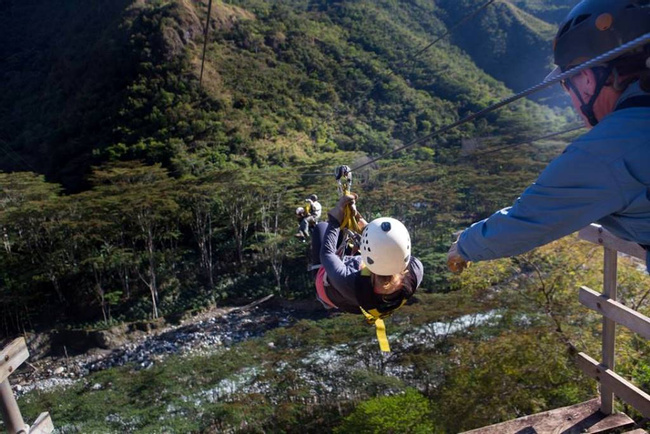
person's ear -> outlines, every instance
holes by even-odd
[[[575,87],[581,92],[582,96],[585,101],[589,99],[594,93],[596,85],[596,77],[594,73],[591,69],[585,69],[570,79]]]

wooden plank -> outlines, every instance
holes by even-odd
[[[12,342],[0,352],[0,382],[2,382],[24,362],[28,359],[29,353],[26,344],[25,339],[21,337],[16,339]]]
[[[616,322],[626,327],[630,330],[650,340],[650,318],[618,302],[587,287],[580,287],[579,298],[580,303],[587,307],[600,313]]]
[[[604,271],[603,294],[613,300],[617,300],[617,251],[606,246],[604,249]],[[613,371],[615,368],[615,349],[616,323],[612,320],[604,316],[602,326],[602,364]],[[605,414],[612,414],[614,411],[614,394],[610,387],[606,384],[602,384],[601,391],[601,411]]]
[[[634,421],[623,413],[604,415],[599,410],[600,401],[598,398],[571,406],[552,410],[485,427],[465,432],[464,434],[532,434],[536,433],[541,434],[553,433],[570,434],[598,434],[607,433],[617,429],[629,427],[634,425]]]
[[[643,429],[639,428],[632,431],[627,432],[624,434],[648,434],[648,432]]]
[[[577,364],[583,371],[587,375],[599,381],[603,385],[607,385],[617,396],[636,409],[646,417],[650,417],[650,395],[635,386],[611,370],[602,365],[584,353],[579,353],[576,359]]]
[[[593,243],[602,245],[608,248],[624,253],[628,255],[645,261],[647,253],[641,246],[633,242],[626,241],[619,238],[600,226],[601,225],[592,224],[579,231],[578,236],[579,238]]]
[[[19,433],[24,434],[25,428],[25,424],[11,387],[9,380],[7,379],[0,383],[0,413],[7,431],[12,434]]]
[[[48,412],[42,412],[39,416],[30,429],[28,434],[49,434],[53,432],[54,428],[53,423],[50,416]]]

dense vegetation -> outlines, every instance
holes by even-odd
[[[0,222],[3,232],[0,266],[1,331],[6,335],[51,327],[106,327],[116,322],[144,320],[258,298],[272,292],[285,299],[312,298],[312,283],[306,273],[305,245],[296,240],[294,210],[309,193],[318,193],[326,211],[337,200],[333,179],[307,175],[331,172],[336,164],[356,165],[476,111],[542,78],[549,63],[553,28],[572,0],[498,2],[461,30],[415,57],[416,52],[482,1],[410,1],[240,0],[214,3],[203,82],[198,82],[207,0],[71,1],[64,5],[38,0],[0,2],[0,145],[5,155],[0,161]],[[358,318],[343,315],[321,321],[304,321],[209,356],[174,360],[148,371],[132,372],[130,367],[95,374],[89,381],[105,385],[95,391],[80,383],[60,396],[49,393],[26,396],[28,413],[51,407],[56,422],[83,431],[185,431],[316,432],[328,429],[340,432],[372,432],[408,426],[411,432],[452,432],[586,399],[594,390],[568,362],[567,341],[594,349],[594,318],[579,314],[574,287],[595,282],[600,270],[591,250],[564,242],[521,258],[480,265],[459,279],[450,277],[443,262],[453,232],[510,203],[567,141],[543,142],[480,156],[482,151],[562,128],[573,119],[568,110],[522,101],[420,146],[383,160],[357,175],[354,191],[360,194],[359,208],[366,216],[391,215],[404,221],[411,231],[415,254],[423,260],[426,272],[420,295],[389,326],[400,336],[390,359],[374,363],[375,344]],[[433,323],[498,310],[495,319],[445,336],[427,336]],[[647,345],[627,336],[629,350],[620,365],[646,386],[650,376],[641,356]],[[339,359],[365,361],[344,372],[320,372],[311,355],[333,350]],[[201,398],[207,388],[241,378],[255,386],[214,401]],[[629,272],[622,291],[644,309],[641,281]],[[316,389],[310,378],[327,383],[340,381],[341,389]],[[412,344],[422,333],[433,342]],[[501,373],[502,383],[493,383],[493,372]]]
[[[386,358],[378,354],[376,341],[363,322],[351,315],[339,315],[319,321],[303,320],[292,326],[274,329],[262,337],[228,348],[217,348],[207,356],[178,357],[147,370],[136,371],[132,366],[97,373],[65,391],[29,394],[20,402],[27,418],[33,418],[44,408],[51,409],[58,426],[66,432],[293,432],[375,433],[382,432],[455,433],[524,415],[583,401],[595,396],[595,383],[582,375],[571,362],[569,344],[596,357],[600,349],[599,332],[601,317],[580,307],[575,290],[580,284],[596,287],[602,276],[602,250],[571,237],[518,258],[477,264],[456,282],[464,289],[447,294],[422,294],[392,317],[388,324],[393,352]],[[650,371],[647,364],[648,340],[624,331],[618,335],[617,371],[647,390],[650,385]],[[647,314],[647,279],[629,265],[621,266],[620,299]],[[635,415],[631,408],[622,408],[629,414]]]
[[[332,158],[350,164],[358,154],[344,155],[340,150],[378,154],[420,136],[509,94],[507,89],[475,66],[471,58],[445,40],[414,60],[411,53],[445,28],[437,6],[422,2],[261,2],[215,3],[202,87],[197,81],[205,7],[189,1],[86,4],[57,8],[46,2],[8,5],[2,28],[6,35],[4,73],[8,78],[0,105],[8,112],[1,123],[7,170],[38,169],[49,180],[27,173],[3,175],[2,219],[5,235],[2,296],[4,331],[20,330],[25,324],[84,321],[132,320],[212,304],[221,299],[251,297],[272,290],[292,297],[308,291],[305,279],[294,281],[284,276],[300,276],[302,249],[288,239],[294,223],[290,211],[310,191],[321,195],[327,208],[334,200],[333,192],[298,174],[332,169]],[[489,164],[458,158],[462,138],[499,135],[502,143],[563,126],[564,117],[535,103],[521,102],[401,156],[402,164],[387,166],[358,187],[367,192],[363,205],[367,211],[404,218],[416,231],[428,272],[427,289],[444,291],[448,286],[441,262],[451,231],[506,204],[537,172],[550,153],[503,154],[503,162]],[[480,178],[498,173],[506,189],[495,190]],[[518,11],[513,5],[488,12],[505,16]],[[23,21],[46,14],[50,19],[42,27],[39,19]],[[29,64],[27,75],[17,72]]]

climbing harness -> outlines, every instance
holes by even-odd
[[[347,248],[352,256],[357,253],[361,239],[361,230],[355,216],[357,211],[349,205],[345,208],[343,221],[339,227],[344,236],[342,245],[338,252],[341,257],[343,257]],[[374,325],[376,330],[377,339],[382,352],[390,352],[390,348],[387,337],[384,319],[391,315],[393,312],[401,307],[406,303],[406,299],[402,298],[397,305],[383,312],[376,308],[369,309],[365,309],[361,306],[358,307],[369,325]],[[335,174],[338,185],[338,191],[341,196],[352,194],[351,190],[352,186],[352,172],[349,166],[342,165],[336,168]],[[318,273],[316,279],[317,292],[319,297],[325,304],[335,308],[336,306],[329,299],[326,294],[325,286],[328,286],[326,282],[326,274],[323,268]],[[361,276],[371,278],[372,274],[369,268],[362,262],[361,265]]]
[[[352,181],[352,172],[348,166],[343,165],[336,168],[335,173],[338,186],[338,191],[340,196],[351,195]],[[343,220],[340,227],[343,231],[347,229],[355,233],[361,233],[361,230],[355,216],[355,213],[352,207],[348,205],[345,209],[344,212]]]

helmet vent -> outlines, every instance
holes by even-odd
[[[386,221],[381,224],[381,229],[385,232],[389,232],[391,230],[391,226],[390,222]]]
[[[563,35],[570,29],[571,25],[571,21],[569,21],[563,26],[559,33],[557,38],[561,37]]]
[[[575,18],[573,25],[573,26],[577,26],[578,25],[587,19],[592,15],[590,14],[582,14]]]
[[[369,257],[367,259],[368,264],[373,265],[374,263],[373,259]]]

